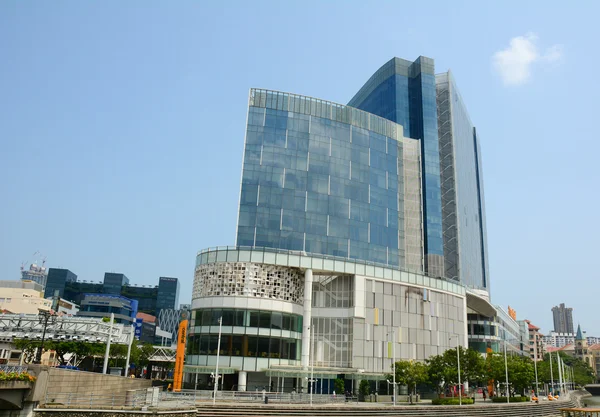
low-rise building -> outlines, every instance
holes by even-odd
[[[539,332],[540,328],[534,325],[528,320],[523,321],[526,325],[526,342],[525,351],[528,352],[531,359],[537,361],[543,360],[544,354],[544,350],[543,335]]]
[[[0,281],[0,311],[18,314],[38,314],[39,310],[50,310],[52,304],[51,300],[47,300],[43,298],[43,288],[41,284],[33,281],[16,280],[10,281]]]
[[[557,348],[565,346],[569,344],[573,344],[575,341],[575,334],[569,333],[560,333],[552,331],[549,335],[543,336],[543,342],[546,346],[551,347]]]
[[[119,295],[103,294],[85,294],[83,298],[78,316],[105,318],[103,317],[109,317],[112,312],[115,318],[115,322],[120,323],[133,323],[138,311],[137,310],[138,305],[137,300],[133,300]]]
[[[80,307],[76,304],[62,298],[60,298],[57,303],[56,310],[57,314],[62,315],[73,316],[77,315],[80,310]]]

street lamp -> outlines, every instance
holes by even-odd
[[[550,352],[549,354],[550,373],[551,377],[551,386],[550,391],[551,395],[554,395],[554,384],[553,373],[552,360],[552,356]]]
[[[462,404],[462,395],[460,369],[460,364],[459,337],[460,336],[456,335],[451,337],[449,339],[451,341],[452,337],[456,337],[457,339],[457,344],[456,348],[457,354],[457,360],[458,376],[459,396],[459,406],[463,405]]]
[[[48,310],[39,310],[38,316],[39,322],[43,326],[43,330],[40,348],[36,351],[36,358],[33,364],[42,364],[42,356],[45,339],[46,331],[49,321],[51,325],[55,324],[57,318],[55,314]]]
[[[309,388],[310,386],[310,405],[312,408],[313,404],[314,379],[314,365],[315,357],[314,346],[313,327],[312,325],[308,327],[310,332],[309,335],[311,339],[310,338],[309,356],[309,360],[311,364],[310,383]]]
[[[218,369],[219,365],[220,347],[221,343],[222,319],[222,316],[218,319],[219,327],[218,341],[217,350],[216,366],[215,371],[215,378],[213,390],[213,405],[215,405],[218,388],[219,378],[219,373]]]
[[[538,347],[537,333],[534,340],[534,367],[535,371],[536,387],[536,397],[539,397],[538,374],[537,365],[538,357],[537,355]]]
[[[510,399],[509,382],[508,377],[507,358],[507,352],[506,345],[507,341],[505,339],[504,342],[504,358],[505,366],[506,386],[506,391],[507,403],[510,403]]]
[[[392,381],[393,387],[393,405],[396,406],[396,380],[395,375],[396,377],[395,360],[395,330],[393,330],[392,333],[392,367],[393,383]],[[386,335],[389,336],[389,333]]]

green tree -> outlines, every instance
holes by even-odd
[[[44,351],[55,351],[60,365],[66,365],[71,355],[77,355],[77,358],[82,359],[89,356],[99,356],[104,354],[105,345],[101,343],[92,343],[80,341],[63,341],[47,340],[44,344]],[[16,339],[14,342],[16,349],[22,350],[25,363],[31,363],[35,358],[35,352],[37,348],[41,346],[41,341],[25,339]]]
[[[569,356],[563,352],[559,352],[561,360],[569,367],[573,369],[574,379],[575,385],[580,386],[595,382],[596,378],[592,368],[581,359]],[[553,352],[552,355],[552,361],[550,362],[550,354],[545,354],[543,360],[537,362],[538,374],[538,379],[541,384],[551,382],[551,375],[555,383],[559,380],[557,360],[557,353]],[[550,363],[552,364],[552,375],[550,371]]]
[[[125,345],[112,343],[110,347],[109,358],[109,362],[110,366],[119,366],[120,363],[124,367],[127,355],[128,347],[129,346]]]
[[[535,379],[534,365],[532,360],[528,357],[512,354],[507,354],[505,367],[505,358],[503,353],[490,353],[486,359],[486,376],[488,380],[497,381],[500,385],[504,385],[506,381],[506,373],[508,369],[508,379],[511,389],[510,395],[516,392],[523,393],[534,385]],[[499,391],[505,392],[505,387]]]
[[[426,360],[428,367],[428,380],[438,394],[442,393],[447,384],[451,384],[454,379],[456,379],[457,369],[454,369],[455,365],[450,364],[446,355],[441,354],[433,356]]]
[[[334,389],[337,394],[344,394],[345,390],[345,384],[343,379],[339,378],[338,378],[334,380]]]
[[[525,396],[527,390],[533,386],[535,379],[535,374],[533,361],[529,357],[517,355],[511,355],[508,359],[509,378],[509,382],[514,389],[514,392],[518,392]]]
[[[405,361],[401,360],[394,363],[396,383],[400,385],[404,385],[408,387],[409,392],[414,393],[417,385],[428,381],[428,367],[426,363],[415,361]],[[392,379],[391,374],[385,377],[391,381]]]
[[[364,401],[364,398],[369,395],[371,391],[370,382],[367,380],[361,380],[360,384],[359,385],[359,396],[362,397],[362,401]]]
[[[446,386],[458,384],[458,370],[457,353],[456,349],[448,349],[443,354],[430,357],[427,361],[429,381],[439,394],[444,390]],[[473,386],[485,381],[485,362],[481,355],[475,350],[459,347],[460,363],[460,379],[461,383],[468,383]]]

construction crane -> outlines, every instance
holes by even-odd
[[[35,260],[33,262],[29,261],[23,261],[20,268],[21,272],[23,272],[28,265],[35,264],[36,264],[37,267],[37,260],[36,256],[41,256],[42,262],[41,268],[42,266],[42,269],[45,265],[47,257],[41,254],[40,251],[36,251],[32,256],[31,258]]]

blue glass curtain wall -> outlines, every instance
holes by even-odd
[[[288,111],[251,106],[249,108],[239,213],[237,245],[278,248],[338,256],[400,266],[399,237],[403,227],[401,211],[399,207],[402,159],[402,142],[374,131],[328,118]],[[355,115],[358,120],[366,113],[360,112]],[[368,124],[377,125],[372,120]]]

